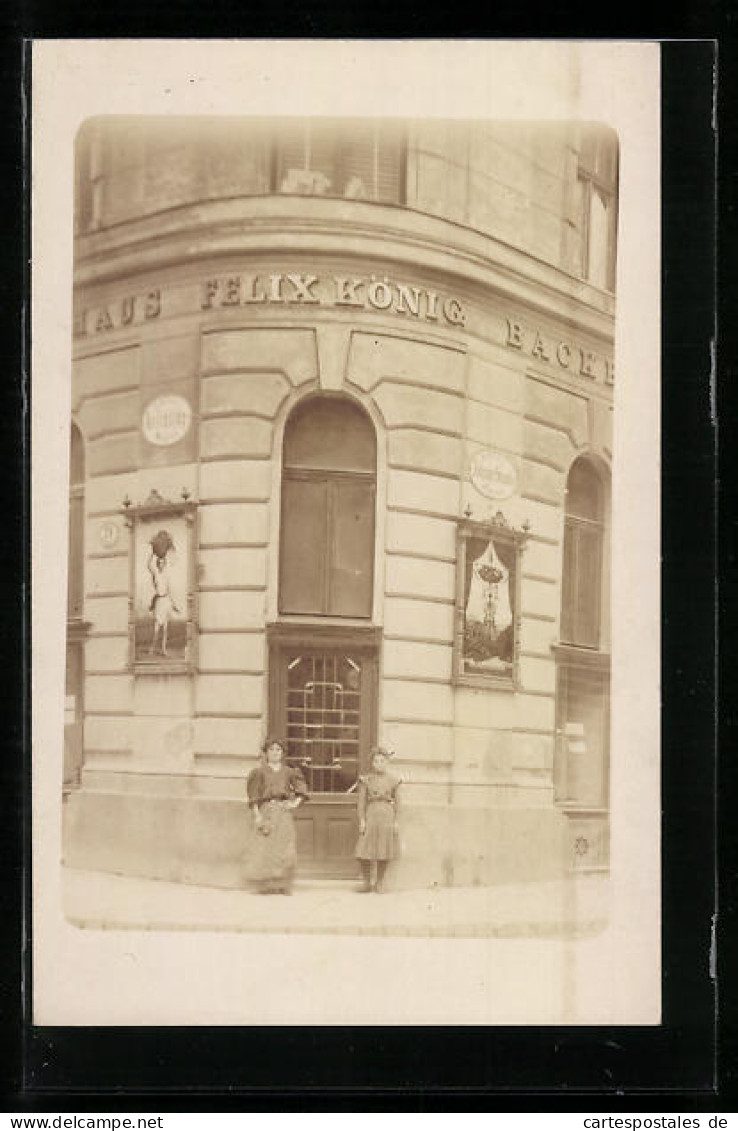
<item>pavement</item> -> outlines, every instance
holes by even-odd
[[[292,895],[262,895],[242,890],[220,889],[63,868],[63,897],[66,919],[78,927],[113,930],[182,931],[444,937],[555,938],[566,939],[594,936],[607,926],[609,897],[608,876],[602,873],[576,873],[562,880],[463,888],[438,888],[366,894],[356,892],[356,882],[299,878]]]

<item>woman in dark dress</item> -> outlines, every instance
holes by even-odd
[[[384,748],[376,747],[371,750],[371,771],[359,778],[357,807],[360,833],[355,852],[362,871],[362,884],[359,890],[366,893],[372,890],[371,879],[372,861],[376,861],[377,876],[375,891],[380,892],[384,891],[385,874],[390,861],[399,855],[398,819],[398,790],[401,780],[388,771],[389,754]]]
[[[280,739],[269,737],[262,746],[262,762],[249,773],[246,784],[250,818],[247,863],[247,874],[259,892],[291,894],[296,862],[296,839],[292,811],[308,798],[307,786],[300,771],[287,765],[284,759],[284,745]]]

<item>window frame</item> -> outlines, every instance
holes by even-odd
[[[596,191],[603,197],[607,205],[608,225],[606,253],[606,279],[603,289],[610,293],[615,293],[617,253],[617,224],[618,202],[616,188],[608,185],[580,164],[577,171],[577,178],[582,187],[581,244],[581,258],[580,269],[581,277],[593,286],[602,286],[593,281],[590,260],[591,226],[592,194]]]
[[[554,802],[563,811],[574,813],[607,814],[610,804],[611,716],[611,664],[610,655],[562,643],[551,646],[556,663],[556,701],[557,707],[553,774]],[[570,680],[588,678],[600,683],[601,737],[602,742],[601,793],[596,801],[578,799],[570,795],[571,763],[570,737],[563,728],[564,716],[567,712],[572,690]]]
[[[529,534],[528,524],[519,529],[511,526],[499,510],[492,518],[486,521],[474,520],[468,517],[457,521],[456,534],[456,589],[452,673],[452,683],[456,686],[487,689],[516,690],[520,688],[519,667],[520,648],[522,557]],[[467,671],[464,650],[466,623],[465,592],[469,542],[473,540],[494,540],[496,544],[502,543],[512,551],[514,568],[512,592],[512,619],[511,623],[513,634],[511,667],[509,672],[481,671]]]
[[[619,200],[619,153],[616,145],[613,163],[613,180],[608,180],[598,172],[598,159],[605,151],[604,147],[609,138],[609,131],[603,131],[601,136],[595,137],[586,133],[580,139],[576,168],[576,179],[581,188],[581,213],[579,218],[581,229],[580,260],[577,273],[587,282],[611,294],[615,294],[617,254],[617,227]],[[605,280],[604,285],[593,281],[590,263],[592,202],[594,192],[598,192],[606,205],[608,217]]]
[[[276,612],[279,619],[317,618],[321,621],[341,624],[350,621],[370,623],[374,615],[376,573],[378,462],[379,452],[375,424],[364,406],[351,398],[334,394],[318,393],[309,396],[294,405],[286,420],[283,435],[279,490],[280,504],[279,544],[277,570]],[[288,434],[295,417],[329,400],[356,411],[372,437],[373,447],[373,468],[369,470],[352,468],[291,465],[286,462],[289,442]],[[287,484],[298,483],[325,484],[324,512],[325,532],[321,545],[320,573],[322,578],[321,608],[299,611],[287,609],[284,595],[285,579],[288,569],[286,546],[288,522],[285,503]],[[336,483],[363,484],[367,487],[367,514],[371,516],[371,548],[367,558],[367,612],[334,612],[331,607],[335,542],[333,536],[336,525],[336,492],[332,489]]]
[[[359,203],[365,203],[392,206],[407,206],[408,133],[405,123],[398,123],[401,133],[398,148],[397,180],[398,184],[397,200],[386,200],[374,195],[356,198],[346,195],[345,191],[331,190],[317,192],[283,189],[279,187],[285,172],[282,163],[283,145],[279,138],[274,138],[271,145],[270,175],[272,194],[285,196],[294,195],[316,196],[328,199],[345,200],[357,199]],[[374,172],[374,194],[377,192],[379,161],[378,151],[381,143],[383,120],[375,120],[370,123],[372,128],[372,150],[371,159]],[[302,123],[306,138],[304,143],[306,154],[311,155],[311,130],[314,119],[306,119]],[[337,169],[342,170],[345,165],[345,151],[337,141],[335,163]],[[305,165],[305,172],[326,172],[320,169],[311,169]]]
[[[565,497],[563,532],[561,548],[561,603],[559,613],[559,642],[562,646],[591,653],[599,653],[602,649],[604,632],[603,619],[603,589],[606,573],[605,565],[606,537],[605,484],[600,473],[592,461],[586,457],[579,457],[570,465],[566,480],[566,492],[573,471],[579,461],[597,482],[599,516],[594,518],[568,512],[568,496]],[[595,628],[592,639],[584,640],[578,629],[582,620],[581,603],[577,600],[580,579],[579,564],[579,550],[582,532],[595,534],[597,538],[597,577],[590,596],[592,604],[588,609],[586,619],[594,624]],[[570,538],[575,539],[576,560],[574,571],[568,571],[567,550]],[[569,608],[565,610],[564,602],[569,591],[573,592],[573,599]]]

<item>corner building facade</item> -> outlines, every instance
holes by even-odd
[[[78,136],[63,857],[70,866],[233,887],[242,877],[246,778],[267,732],[283,735],[313,797],[298,815],[301,873],[353,876],[356,780],[375,742],[391,747],[402,780],[402,858],[392,872],[394,886],[459,885],[552,878],[572,868],[607,868],[609,748],[609,514],[612,423],[617,141],[603,128],[576,124],[197,121],[105,118],[87,121]],[[155,608],[169,599],[169,644],[162,650]],[[155,561],[166,563],[167,581],[156,580]]]

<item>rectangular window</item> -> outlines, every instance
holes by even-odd
[[[276,143],[275,188],[277,192],[307,195],[321,195],[401,204],[404,196],[405,143],[400,127],[390,122],[375,123],[370,121],[336,122],[311,120],[287,125]]]
[[[578,215],[579,239],[578,273],[598,288],[615,291],[617,212],[618,148],[616,135],[611,131],[600,128],[590,128],[585,130],[581,143],[577,180],[576,210]]]

